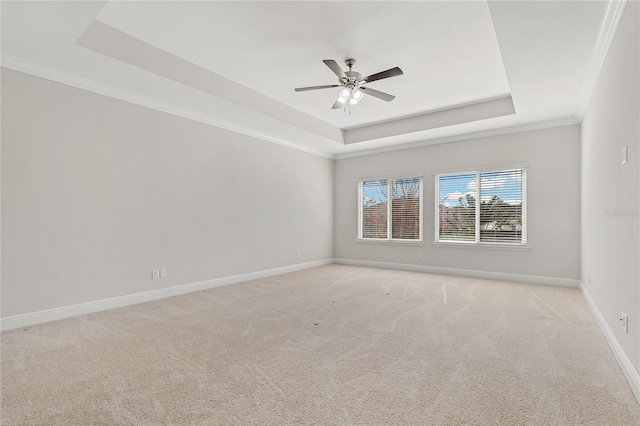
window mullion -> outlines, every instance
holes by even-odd
[[[358,185],[358,239],[363,238],[363,216],[364,212],[363,203],[363,190],[364,182],[359,182]]]
[[[391,188],[393,181],[392,179],[388,179],[387,182],[388,191],[387,194],[387,239],[390,240],[392,239],[392,188]]]
[[[527,243],[527,230],[528,226],[527,213],[527,202],[528,198],[527,191],[527,172],[525,168],[521,172],[521,190],[522,196],[521,219],[522,223],[521,234],[521,243]]]
[[[481,223],[480,218],[481,192],[480,194],[481,188],[481,180],[480,182],[481,173],[476,171],[476,186],[475,209],[475,242],[480,242],[480,225]]]
[[[424,232],[423,225],[423,205],[424,195],[423,184],[423,180],[424,179],[420,178],[419,187],[419,203],[418,207],[419,221],[419,231],[418,237],[420,241],[424,238],[423,233]]]
[[[440,238],[440,176],[436,175],[434,179],[434,190],[435,220],[435,227],[434,234],[436,242],[439,242]]]

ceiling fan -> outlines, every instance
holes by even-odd
[[[359,73],[351,70],[357,60],[348,58],[345,62],[349,70],[344,72],[335,60],[323,60],[324,63],[338,76],[339,80],[338,84],[295,88],[296,93],[297,92],[338,87],[342,87],[338,97],[331,109],[338,109],[346,105],[347,101],[352,105],[358,104],[365,94],[367,94],[387,102],[394,100],[395,96],[363,86],[366,84],[379,80],[396,76],[403,75],[403,72],[398,66],[381,72],[364,77]]]

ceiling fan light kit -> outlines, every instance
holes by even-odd
[[[350,102],[351,105],[354,105],[360,102],[360,101],[363,97],[363,92],[358,89],[359,88],[354,88],[351,93],[351,97]]]
[[[347,105],[347,100],[350,105],[356,105],[364,98],[364,94],[368,94],[384,101],[389,102],[393,100],[395,96],[366,87],[363,85],[379,80],[404,74],[398,66],[381,72],[364,77],[359,73],[351,70],[355,63],[355,59],[347,59],[345,63],[349,69],[344,72],[335,60],[322,60],[329,67],[339,79],[338,85],[330,85],[303,87],[294,89],[296,92],[338,87],[342,87],[332,109],[339,109]]]

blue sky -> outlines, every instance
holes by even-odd
[[[481,201],[485,201],[497,196],[504,201],[510,204],[520,204],[522,199],[522,187],[521,182],[522,178],[519,171],[511,170],[512,171],[489,172],[482,173],[482,194]],[[440,182],[440,195],[439,199],[440,203],[451,207],[460,205],[459,198],[464,197],[468,194],[476,197],[476,173],[468,173],[470,174],[441,175]]]
[[[364,200],[370,200],[371,204],[375,204],[382,201],[386,201],[387,197],[385,192],[386,190],[386,186],[376,185],[376,183],[381,181],[368,181],[363,185],[363,189],[362,194]]]
[[[510,204],[520,204],[522,199],[522,176],[518,170],[505,170],[507,171],[489,172],[482,172],[482,194],[481,201],[486,201],[495,196]],[[461,196],[464,199],[467,194],[476,197],[476,173],[466,173],[468,174],[441,175],[440,180],[440,195],[439,199],[440,203],[451,207],[460,205],[458,200]],[[379,185],[379,181],[367,181],[363,188],[363,200],[369,200],[373,204],[386,200],[386,186]]]

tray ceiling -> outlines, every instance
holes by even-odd
[[[554,2],[449,2],[273,2],[269,1],[247,2],[2,2],[2,65],[223,127],[327,156],[344,155],[370,149],[393,149],[408,144],[441,142],[493,131],[579,122],[602,44],[602,28],[613,25],[620,5],[594,1]],[[357,59],[355,70],[367,75],[399,65],[405,75],[370,83],[369,87],[396,95],[396,99],[388,103],[369,96],[349,111],[331,109],[338,89],[294,93],[296,87],[337,83],[336,77],[321,61],[333,58],[341,64],[349,57]]]

